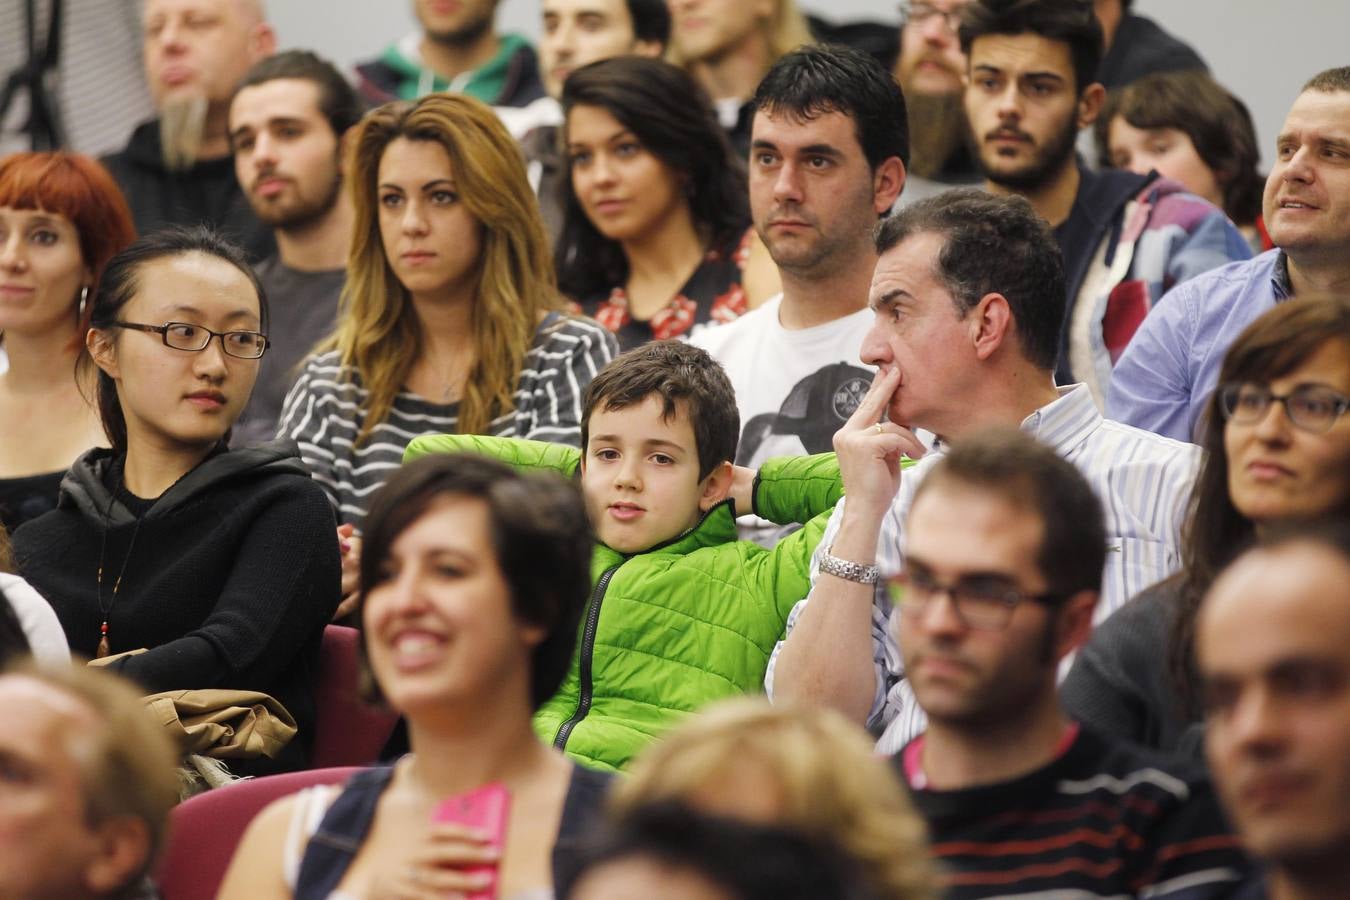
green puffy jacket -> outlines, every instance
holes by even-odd
[[[733,505],[729,499],[709,510],[695,527],[663,544],[634,555],[623,555],[598,542],[592,562],[593,591],[582,621],[578,651],[560,689],[533,717],[536,733],[572,757],[593,767],[620,769],[643,747],[687,714],[718,698],[761,690],[770,653],[783,634],[788,612],[808,592],[810,559],[842,490],[838,465],[832,453],[813,456],[774,458],[761,466],[754,492],[754,512],[779,524],[807,523],[769,550],[737,538]],[[573,477],[581,458],[577,448],[541,442],[467,435],[418,437],[407,447],[405,461],[434,452],[476,451],[522,468],[551,469]]]

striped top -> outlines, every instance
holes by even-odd
[[[1020,428],[1054,449],[1082,472],[1104,506],[1108,547],[1101,597],[1094,614],[1098,623],[1136,594],[1180,569],[1180,531],[1201,453],[1198,447],[1102,418],[1086,385],[1060,387],[1060,397],[1029,416]],[[888,625],[892,608],[883,583],[878,584],[872,611],[873,658],[876,674],[876,691],[868,726],[875,731],[885,730],[876,749],[892,754],[925,728],[926,718],[910,690],[899,645]],[[942,455],[940,443],[903,476],[897,497],[883,521],[877,547],[877,564],[885,575],[899,571],[903,554],[905,522],[919,482]],[[819,556],[833,544],[848,496],[838,503],[812,561],[813,590],[819,571]],[[765,685],[771,696],[780,643],[770,662]],[[790,633],[810,595],[795,606],[786,625]]]
[[[359,447],[353,443],[364,425],[369,396],[356,370],[339,362],[338,350],[311,356],[284,401],[278,435],[297,441],[302,459],[329,495],[339,522],[361,526],[372,495],[401,463],[404,450],[413,437],[458,432],[459,403],[434,403],[405,390],[397,394],[387,417],[376,426]],[[515,408],[492,420],[487,434],[579,445],[583,391],[592,379],[617,353],[613,334],[588,318],[563,317],[538,331],[533,348],[528,351],[515,394]]]
[[[933,856],[940,862],[947,900],[977,900],[981,898],[1070,898],[1076,900],[1147,898],[1154,900],[1206,900],[1226,897],[1246,875],[1250,865],[1224,820],[1211,786],[1198,766],[1182,764],[1125,743],[1108,743],[1084,729],[1060,756],[1039,769],[1010,781],[947,791],[913,787],[913,743],[894,759],[910,787],[912,799],[929,826]]]

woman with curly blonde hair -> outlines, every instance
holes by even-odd
[[[930,900],[937,896],[925,825],[887,761],[875,754],[868,735],[831,710],[791,705],[770,705],[765,699],[744,697],[713,704],[672,731],[637,758],[628,770],[628,777],[614,786],[609,807],[617,817],[654,802],[673,801],[707,813],[791,827],[812,838],[832,841],[862,866],[878,896],[894,900]]]
[[[487,105],[466,97],[436,93],[416,101],[391,103],[370,112],[355,129],[348,180],[356,218],[336,332],[307,363],[285,402],[279,435],[297,440],[302,457],[333,500],[340,524],[359,527],[371,495],[397,466],[410,439],[429,433],[477,433],[579,443],[582,389],[615,352],[613,336],[590,320],[562,315],[543,223],[516,144]]]

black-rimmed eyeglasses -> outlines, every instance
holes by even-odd
[[[902,25],[914,24],[921,25],[935,17],[941,17],[946,28],[954,34],[958,31],[961,21],[962,11],[964,3],[950,10],[943,10],[931,3],[920,0],[900,0],[898,8]]]
[[[239,330],[235,331],[217,332],[199,325],[179,322],[169,322],[159,326],[121,321],[111,323],[118,327],[160,334],[164,345],[176,349],[191,352],[199,352],[205,349],[213,338],[220,338],[222,347],[226,354],[240,359],[258,359],[263,355],[268,345],[268,338],[260,332]]]
[[[1300,385],[1286,395],[1276,395],[1263,385],[1252,383],[1228,383],[1219,388],[1219,405],[1225,419],[1242,424],[1254,424],[1264,419],[1273,403],[1281,403],[1290,422],[1303,430],[1315,433],[1327,433],[1350,406],[1350,398],[1328,387],[1311,384]]]
[[[1055,605],[1063,600],[1062,595],[1051,593],[1034,594],[1022,591],[1003,578],[983,576],[964,578],[955,582],[942,582],[927,571],[911,568],[887,579],[887,590],[892,602],[906,615],[921,616],[939,595],[946,594],[951,600],[957,616],[967,627],[984,630],[1002,630],[1007,626],[1016,607],[1026,601]]]

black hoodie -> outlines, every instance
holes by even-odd
[[[57,508],[21,527],[14,535],[14,550],[23,575],[55,608],[73,652],[93,657],[101,634],[97,570],[103,566],[102,599],[112,654],[146,647],[148,652],[121,659],[112,666],[150,691],[221,688],[263,691],[279,699],[295,718],[300,732],[281,759],[231,767],[246,774],[303,767],[314,727],[314,691],[322,632],[340,598],[340,564],[333,512],[324,492],[309,476],[290,441],[231,451],[217,450],[155,500],[139,499],[122,488],[122,456],[97,448],[78,459],[62,483]],[[110,609],[112,586],[121,577],[121,587]]]

